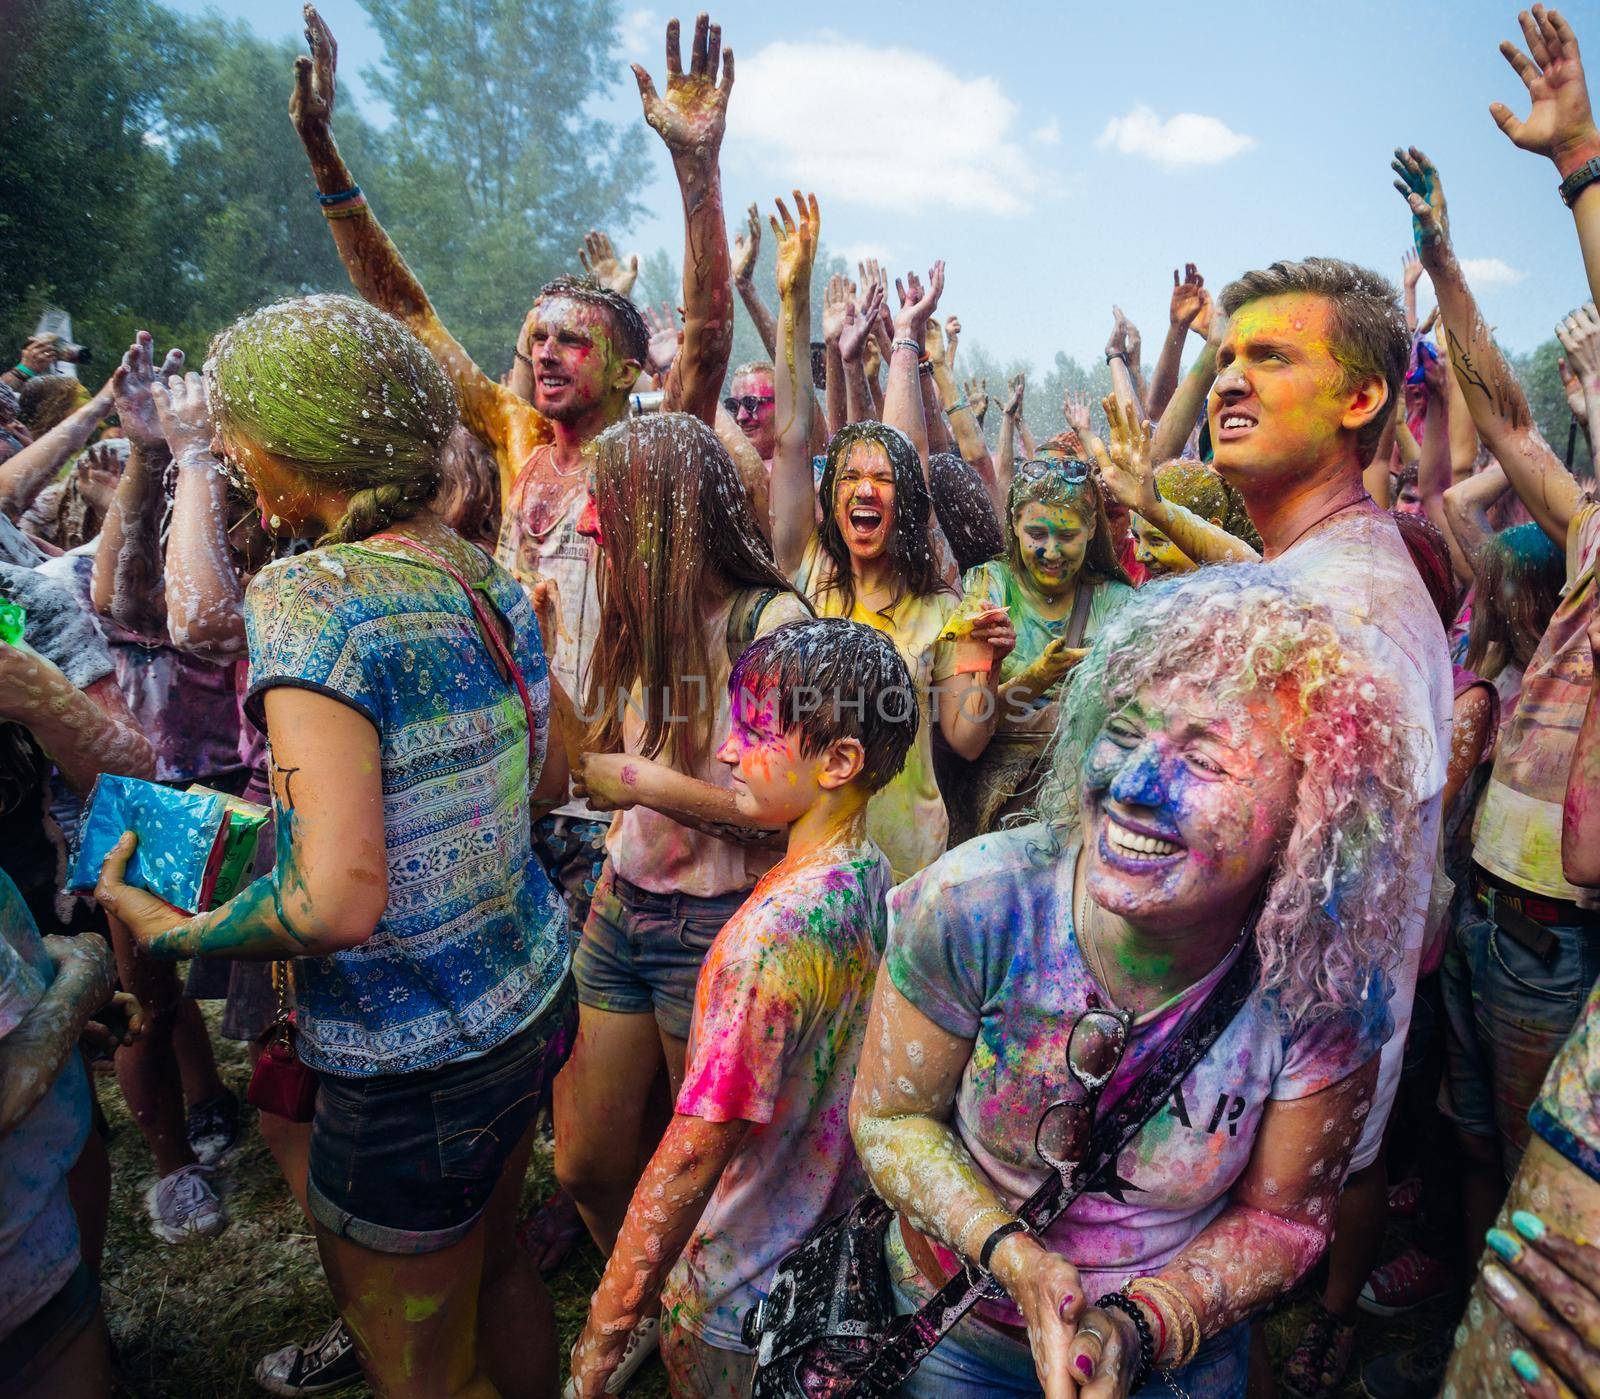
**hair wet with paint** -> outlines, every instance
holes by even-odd
[[[990,498],[988,488],[976,470],[956,453],[932,453],[929,459],[929,476],[933,508],[940,527],[962,573],[1004,554],[1006,547],[1005,537]]]
[[[1130,582],[1116,556],[1103,496],[1093,467],[1079,459],[1051,456],[1027,460],[1016,467],[1007,496],[1004,528],[1006,555],[1013,573],[1020,579],[1027,575],[1021,545],[1016,532],[1017,517],[1028,504],[1034,503],[1085,512],[1093,533],[1082,562],[1082,571],[1095,579]]]
[[[1525,669],[1538,646],[1565,584],[1565,562],[1561,551],[1538,524],[1527,522],[1502,530],[1483,543],[1476,566],[1477,585],[1474,591],[1465,667],[1492,680],[1506,665]]]
[[[1155,474],[1157,488],[1161,498],[1215,523],[1259,552],[1262,548],[1262,541],[1246,510],[1242,496],[1213,469],[1194,459],[1177,458],[1158,467]]]
[[[630,298],[603,286],[592,277],[563,275],[541,286],[534,303],[554,298],[566,298],[598,307],[606,312],[614,334],[616,346],[622,357],[644,364],[648,354],[649,331],[638,308]]]
[[[1417,838],[1419,814],[1408,794],[1421,746],[1408,740],[1404,700],[1389,683],[1367,672],[1325,608],[1297,590],[1271,564],[1225,565],[1144,586],[1099,635],[1075,673],[1034,814],[1056,833],[1052,858],[1081,821],[1083,761],[1109,718],[1148,687],[1180,678],[1228,699],[1275,692],[1289,721],[1281,738],[1297,763],[1294,819],[1268,875],[1268,890],[1256,932],[1262,984],[1291,1022],[1348,1009],[1382,990],[1374,983],[1391,965],[1396,948],[1394,910],[1404,898],[1407,864]]]
[[[322,294],[275,303],[239,319],[213,339],[204,368],[207,390],[219,430],[255,444],[315,487],[352,492],[347,511],[318,543],[357,541],[418,513],[439,491],[441,453],[458,419],[457,399],[447,378],[422,343],[400,322],[364,302],[344,295]]]

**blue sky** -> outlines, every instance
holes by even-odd
[[[1172,268],[1192,259],[1215,288],[1249,265],[1318,253],[1358,259],[1397,279],[1410,222],[1386,164],[1395,143],[1419,144],[1440,166],[1458,246],[1488,318],[1510,349],[1531,350],[1585,294],[1571,218],[1556,196],[1554,168],[1511,147],[1486,112],[1496,98],[1525,113],[1527,95],[1495,45],[1518,34],[1512,3],[1392,4],[1361,0],[1320,7],[1246,0],[1204,10],[1170,1],[1111,5],[931,1],[908,6],[731,2],[713,11],[739,61],[722,164],[729,216],[801,184],[820,197],[825,245],[848,255],[872,251],[898,271],[944,257],[949,267],[944,305],[992,355],[1047,363],[1058,347],[1088,362],[1102,350],[1114,301],[1142,328],[1150,361],[1165,329]],[[665,6],[623,4],[617,85],[601,106],[615,120],[641,119],[627,59],[640,60],[662,84]],[[682,251],[681,213],[664,149],[654,144],[645,219],[618,240],[626,249]],[[326,0],[322,10],[339,40],[347,93],[376,119],[354,75],[382,51],[356,0]],[[182,12],[219,11],[271,36],[299,34],[299,5],[282,0],[166,0]],[[1592,54],[1600,54],[1600,6],[1589,0],[1566,10]]]

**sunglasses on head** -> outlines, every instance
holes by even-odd
[[[1101,1095],[1120,1064],[1127,1045],[1129,1018],[1126,1013],[1092,1007],[1084,1011],[1075,1022],[1067,1043],[1066,1062],[1069,1075],[1069,1096],[1050,1105],[1041,1116],[1036,1130],[1035,1150],[1040,1160],[1067,1178],[1082,1165],[1091,1140],[1095,1110]]]
[[[732,415],[737,416],[741,409],[747,414],[754,415],[762,405],[774,403],[774,395],[754,395],[732,396],[723,399],[723,407]]]
[[[1058,475],[1069,484],[1077,484],[1087,481],[1091,475],[1092,469],[1089,463],[1075,458],[1035,458],[1023,463],[1016,471],[1017,475],[1029,478],[1050,475]]]

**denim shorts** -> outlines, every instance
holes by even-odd
[[[101,1304],[100,1283],[81,1259],[65,1284],[37,1311],[0,1340],[0,1396],[23,1392],[33,1387],[93,1320]]]
[[[705,899],[683,894],[659,894],[641,889],[616,875],[608,860],[598,884],[572,965],[581,1005],[623,1014],[653,1013],[661,1031],[679,1039],[688,1038],[699,969],[717,933],[748,897],[748,890]]]
[[[1573,1029],[1600,970],[1600,928],[1575,925],[1547,925],[1556,942],[1555,955],[1547,964],[1499,928],[1475,901],[1465,906],[1440,969],[1447,1031],[1445,1084],[1440,1107],[1466,1133],[1499,1139],[1503,1169],[1509,1181],[1529,1140],[1528,1110],[1537,1097],[1550,1064]]]
[[[417,1073],[355,1078],[321,1073],[310,1144],[307,1204],[317,1223],[361,1247],[387,1254],[424,1254],[445,1249],[466,1237],[481,1216],[510,1156],[531,1124],[551,1069],[550,1043],[563,1030],[570,993],[564,991],[540,1018],[483,1055]]]

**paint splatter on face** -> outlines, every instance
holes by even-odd
[[[808,757],[801,753],[798,733],[786,734],[780,720],[780,698],[776,689],[764,688],[758,678],[748,677],[745,686],[730,696],[730,734],[714,756],[732,769],[731,784],[739,814],[763,826],[785,826],[793,823],[814,805],[819,795],[818,773],[821,755]]]
[[[1249,302],[1234,315],[1218,354],[1218,375],[1206,405],[1216,469],[1232,483],[1247,491],[1251,483],[1313,474],[1328,460],[1344,428],[1344,419],[1359,391],[1346,386],[1344,371],[1334,357],[1331,339],[1333,308],[1325,298],[1309,293],[1286,293]]]
[[[729,395],[740,402],[734,416],[737,424],[764,461],[771,461],[775,447],[775,405],[773,376],[762,368],[738,374],[731,381]],[[752,411],[746,404],[746,399],[763,400]]]
[[[1013,523],[1023,561],[1031,584],[1048,598],[1060,595],[1073,586],[1081,569],[1093,532],[1093,523],[1082,510],[1069,506],[1030,501],[1017,512]]]
[[[1131,525],[1136,544],[1135,559],[1152,574],[1166,574],[1191,572],[1196,566],[1163,532],[1136,514],[1131,517]]]
[[[894,518],[895,496],[894,473],[886,452],[874,442],[858,442],[850,451],[838,474],[834,497],[835,520],[851,556],[864,560],[876,559],[887,550]]]
[[[1180,679],[1153,683],[1105,722],[1084,763],[1082,799],[1090,896],[1103,907],[1148,927],[1191,925],[1209,909],[1249,903],[1293,819],[1297,769],[1282,740],[1287,718],[1276,695],[1260,693],[1240,698],[1219,698],[1204,686]]]
[[[524,331],[523,351],[532,360],[534,369],[533,407],[552,421],[572,421],[593,410],[613,387],[612,378],[621,358],[614,345],[609,321],[605,309],[571,297],[555,296],[538,301],[530,313]]]

